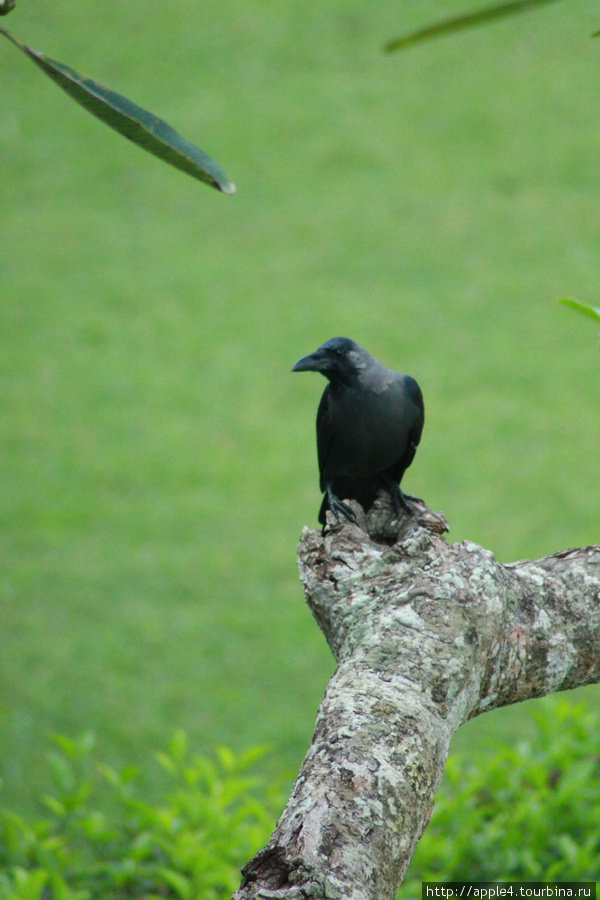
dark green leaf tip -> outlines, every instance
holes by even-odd
[[[382,49],[384,53],[394,52],[436,37],[479,26],[494,20],[525,11],[529,8],[546,4],[557,0],[513,0],[509,2],[485,8],[469,13],[449,18],[409,33],[386,43]]]
[[[15,0],[0,0],[0,15],[7,15],[15,6]]]

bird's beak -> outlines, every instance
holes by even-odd
[[[326,362],[326,358],[318,351],[306,356],[297,361],[292,368],[291,372],[310,371],[321,371],[325,368]]]

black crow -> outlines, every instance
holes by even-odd
[[[329,508],[339,522],[340,513],[355,523],[355,515],[342,499],[356,499],[366,511],[371,507],[379,488],[387,488],[397,513],[401,505],[410,515],[411,509],[399,486],[403,475],[412,462],[421,437],[424,421],[424,405],[421,390],[413,378],[387,368],[356,343],[348,338],[337,337],[327,341],[312,354],[302,358],[293,366],[292,371],[319,371],[330,381],[322,395],[317,414],[317,443],[321,490],[324,494],[318,520],[325,526],[326,512]]]

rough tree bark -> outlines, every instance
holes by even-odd
[[[233,899],[387,900],[395,895],[418,840],[427,825],[442,777],[451,737],[464,721],[496,707],[600,681],[600,545],[558,553],[533,562],[497,563],[492,553],[468,541],[450,545],[441,536],[447,529],[445,518],[418,502],[414,515],[393,519],[386,497],[380,495],[366,522],[362,508],[352,503],[361,527],[343,521],[324,534],[304,528],[299,545],[299,568],[306,599],[338,662],[319,710],[312,742],[270,843],[243,868],[243,882]]]

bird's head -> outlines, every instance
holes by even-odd
[[[330,380],[351,381],[365,368],[370,358],[368,353],[359,345],[348,338],[336,337],[325,342],[313,353],[298,360],[292,368],[292,372],[307,371],[318,371]]]

